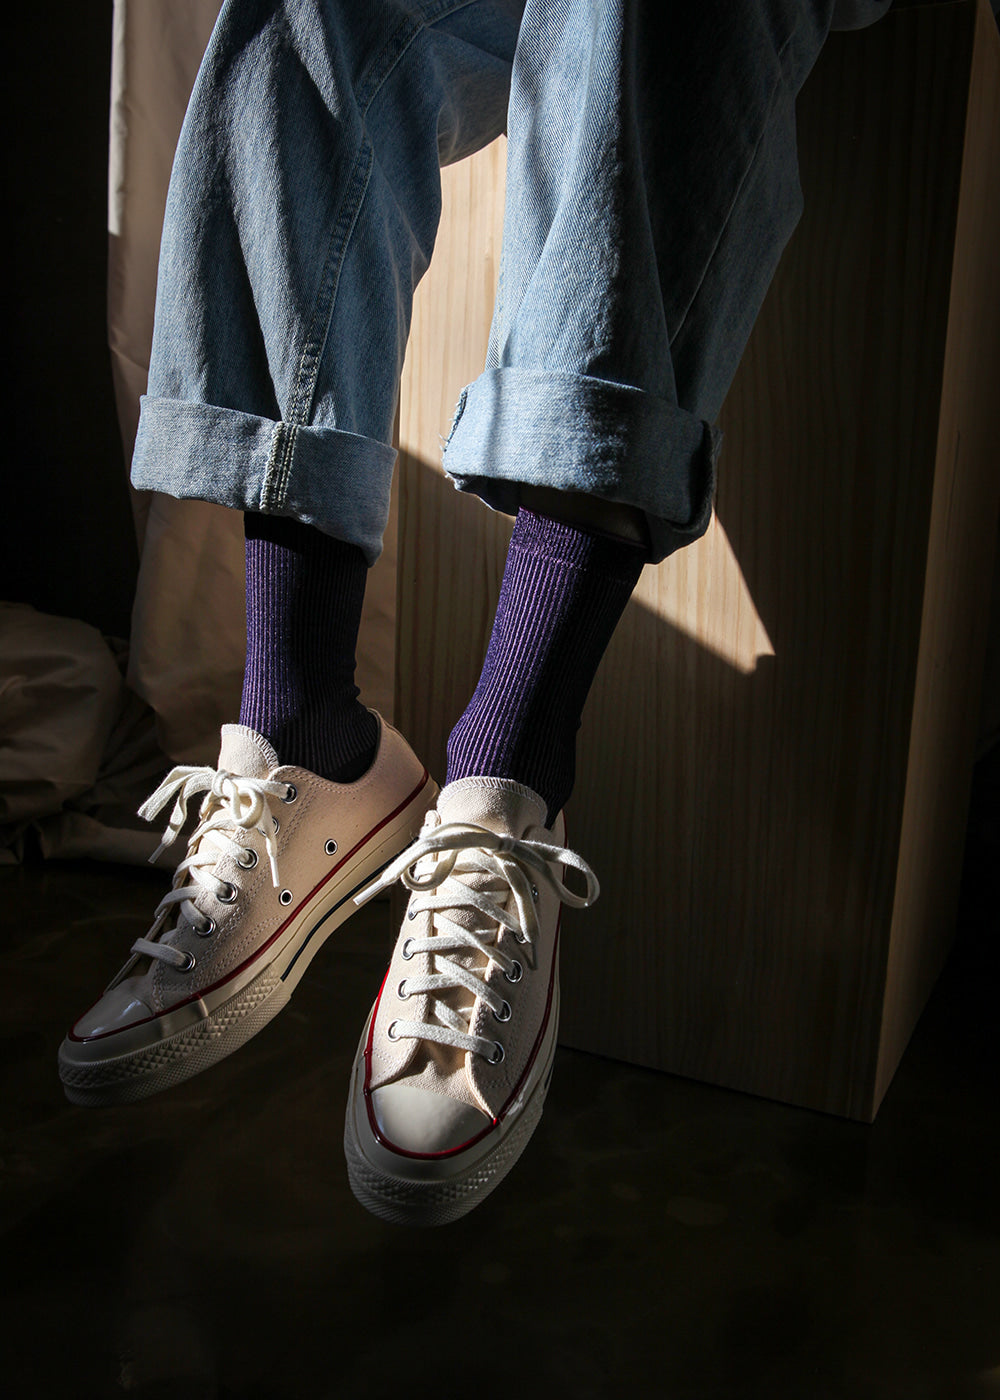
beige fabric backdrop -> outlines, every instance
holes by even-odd
[[[171,759],[187,762],[215,760],[220,724],[237,717],[245,647],[242,515],[198,501],[179,501],[158,493],[132,492],[141,567],[134,608],[128,683],[155,711],[160,742]],[[175,145],[194,78],[220,6],[220,0],[115,0],[109,170],[109,258],[108,329],[118,413],[126,455],[130,459],[149,362],[158,249],[166,192]],[[395,510],[381,559],[370,575],[358,654],[358,679],[365,701],[391,719],[394,678],[395,560]]]

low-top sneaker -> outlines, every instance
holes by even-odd
[[[559,1014],[558,933],[561,904],[584,908],[598,896],[597,880],[582,858],[566,848],[562,815],[548,829],[544,801],[529,788],[504,778],[466,778],[444,787],[417,840],[358,901],[399,878],[412,894],[389,968],[363,1033],[353,1069],[345,1129],[345,1148],[351,1187],[358,1200],[376,1215],[396,1223],[431,1225],[458,1219],[490,1193],[516,1162],[539,1121],[553,1067]],[[582,874],[586,893],[574,894],[562,882],[569,866]]]
[[[231,1053],[265,1026],[283,1007],[324,940],[357,908],[352,897],[413,841],[438,790],[401,735],[382,720],[376,757],[366,774],[350,784],[328,781],[300,767],[282,766],[267,739],[243,725],[224,725],[218,767],[176,767],[139,812],[150,821],[173,802],[164,840],[154,858],[179,835],[191,798],[202,798],[196,826],[149,932],[133,944],[130,958],[97,1002],[75,1022],[58,1052],[60,1075],[69,1100],[90,1106],[133,1101],[185,1080]]]

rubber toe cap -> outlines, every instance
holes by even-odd
[[[71,1035],[77,1039],[84,1039],[120,1030],[137,1022],[153,1016],[154,1012],[137,994],[134,983],[127,980],[110,990],[73,1025]]]
[[[408,1152],[431,1154],[445,1152],[461,1147],[489,1127],[492,1121],[481,1111],[435,1090],[398,1081],[372,1091],[372,1101],[379,1132],[391,1145]]]

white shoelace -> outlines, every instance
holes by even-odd
[[[257,863],[256,852],[251,863],[243,863],[249,849],[232,838],[233,829],[255,830],[263,837],[275,888],[279,886],[275,826],[267,800],[272,797],[287,801],[293,789],[286,783],[239,776],[212,767],[176,767],[139,810],[140,817],[152,822],[173,798],[175,802],[160,845],[151,858],[152,863],[176,838],[185,823],[188,801],[197,794],[206,793],[198,824],[190,838],[187,855],[176,867],[171,890],[158,905],[150,931],[132,945],[132,952],[161,960],[183,971],[194,965],[190,954],[158,940],[172,911],[179,905],[179,922],[186,921],[204,936],[214,930],[214,921],[204,915],[195,902],[205,891],[227,903],[235,902],[239,886],[219,878],[213,871],[221,855],[229,854],[247,870]]]
[[[407,918],[412,920],[420,913],[431,913],[431,933],[405,939],[402,956],[407,959],[422,952],[433,954],[439,971],[404,979],[403,997],[429,993],[428,1019],[417,1021],[398,1019],[390,1026],[393,1039],[406,1038],[431,1041],[497,1061],[503,1050],[499,1043],[469,1033],[475,1004],[461,1012],[446,1004],[442,994],[462,987],[489,1006],[501,1021],[510,1018],[510,1006],[497,989],[485,982],[491,964],[497,964],[510,983],[520,980],[520,961],[498,946],[502,928],[510,931],[532,967],[535,963],[535,946],[539,932],[537,908],[538,883],[544,884],[571,908],[587,908],[599,896],[598,880],[583,858],[568,849],[541,841],[502,836],[471,822],[448,823],[420,837],[354,900],[359,906],[398,879],[418,897],[410,901]],[[566,887],[553,868],[559,865],[575,868],[586,879],[586,893],[578,896]],[[473,971],[446,955],[474,950],[485,958],[485,966]],[[461,926],[446,916],[446,910],[475,910],[483,917],[471,927]],[[485,873],[499,888],[489,892],[468,887],[460,876]],[[513,896],[514,909],[502,907],[509,901],[508,889]]]

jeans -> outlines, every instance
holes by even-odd
[[[720,435],[714,424],[777,262],[801,210],[793,104],[836,16],[834,0],[708,0],[668,6],[608,0],[227,0],[195,85],[177,150],[163,230],[152,357],[131,472],[134,485],[253,511],[294,516],[377,557],[388,513],[393,425],[414,289],[431,258],[440,211],[440,168],[508,132],[507,202],[500,276],[486,366],[460,398],[443,456],[447,474],[495,508],[514,514],[524,483],[586,493],[637,507],[647,515],[654,562],[703,533],[710,519]],[[849,0],[850,26],[876,20],[890,0]]]

